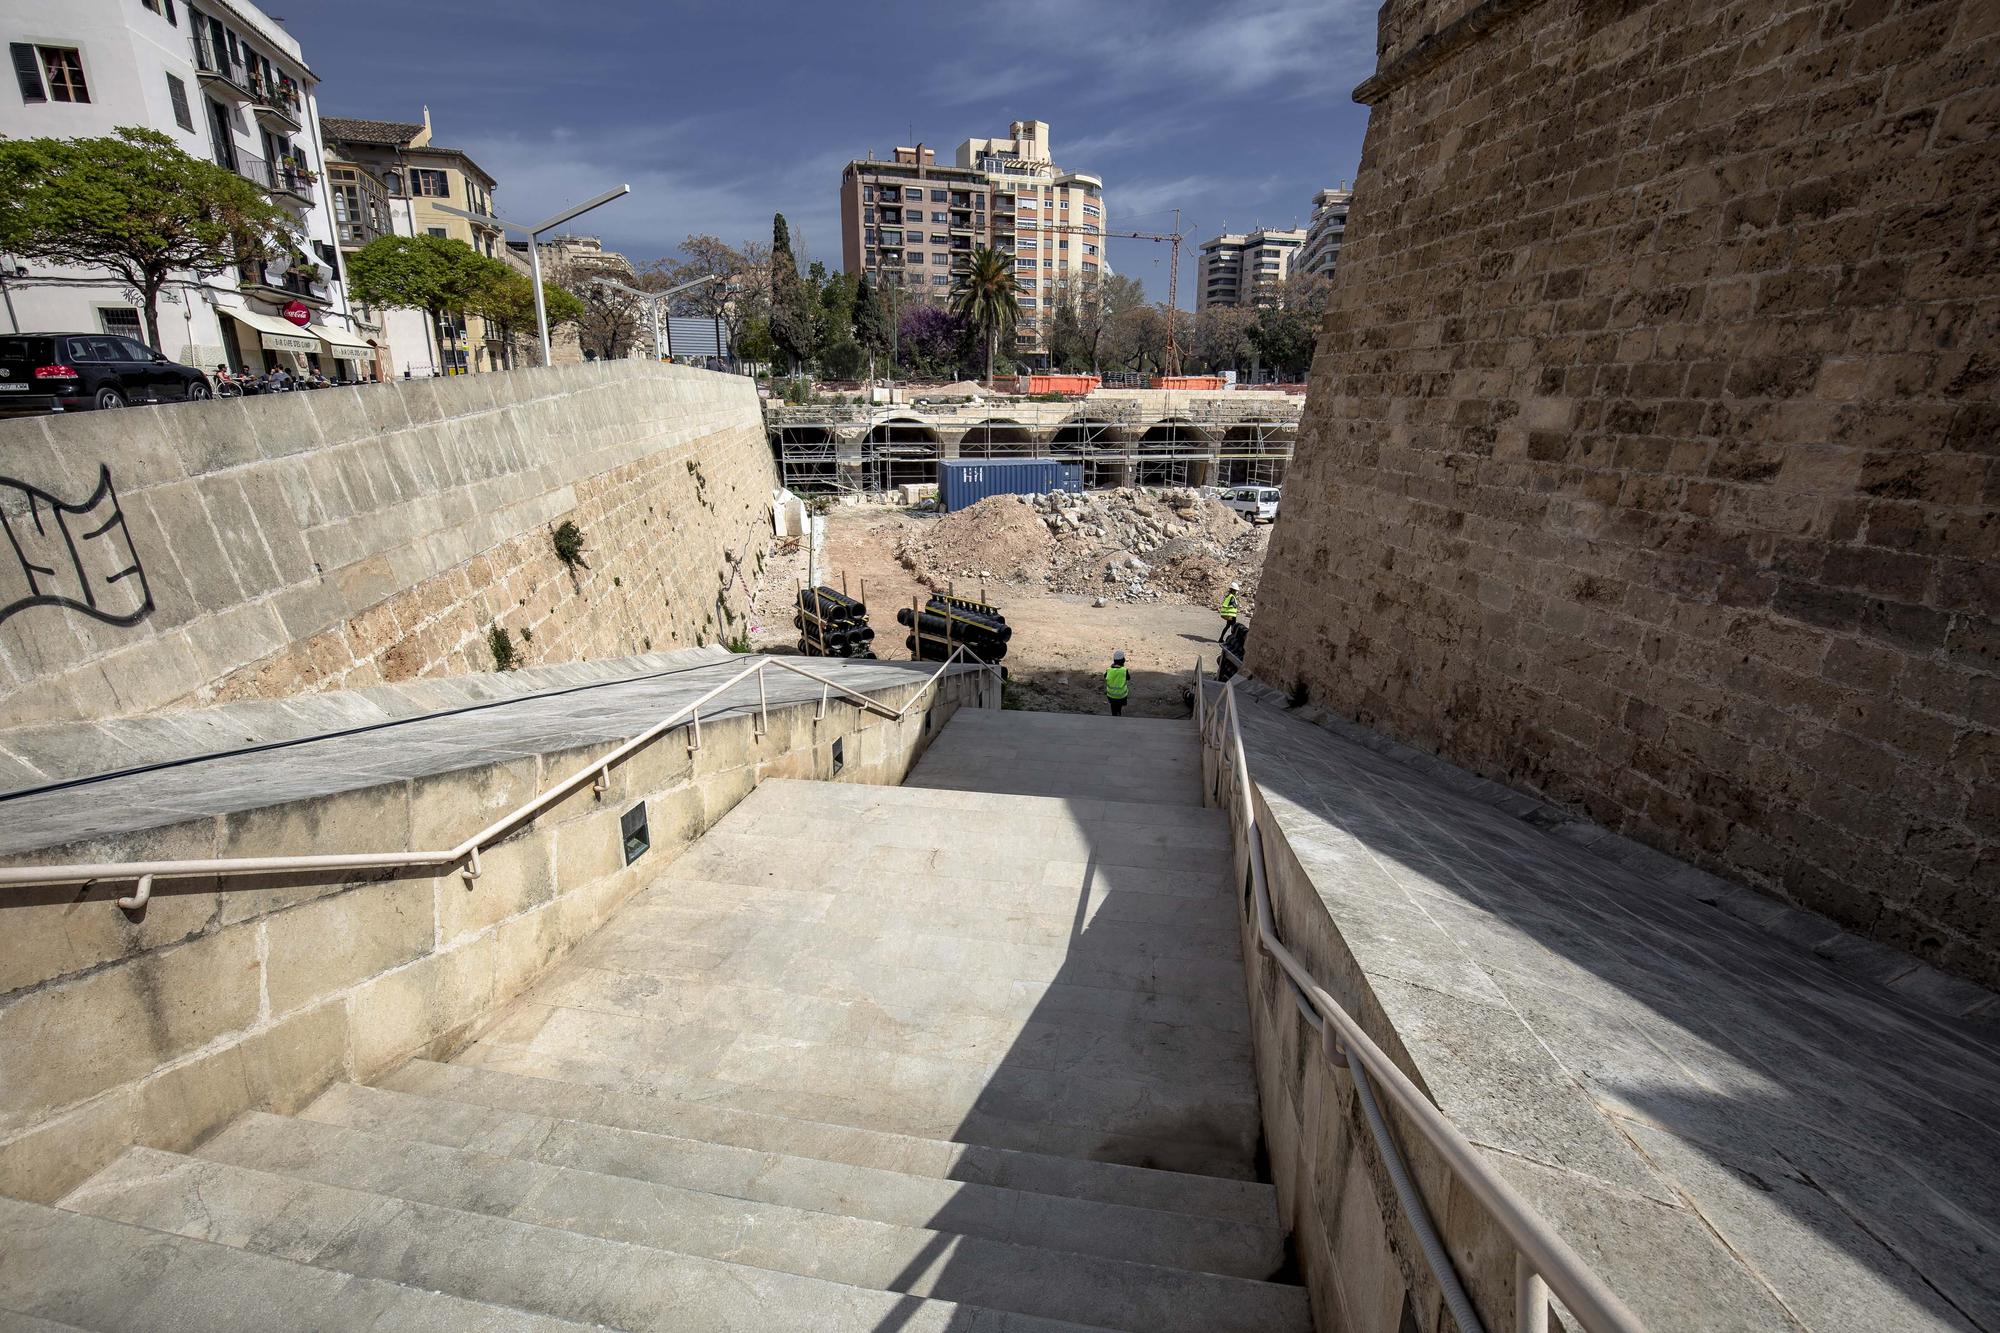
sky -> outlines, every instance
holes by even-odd
[[[1374,0],[1269,0],[1258,6],[1161,0],[1015,0],[1003,5],[805,0],[337,0],[260,0],[299,41],[317,76],[320,114],[416,122],[428,103],[437,143],[465,149],[497,180],[496,211],[520,221],[533,221],[624,182],[633,192],[574,224],[640,264],[671,254],[690,233],[769,242],[773,212],[786,214],[798,253],[839,268],[838,187],[845,162],[920,140],[947,163],[966,137],[1004,136],[1010,119],[1046,120],[1056,164],[1103,178],[1111,228],[1169,232],[1178,206],[1184,232],[1180,303],[1192,308],[1195,245],[1223,230],[1306,225],[1314,191],[1354,177],[1367,115],[1350,93],[1374,68]],[[1114,239],[1110,262],[1165,299],[1168,245]]]

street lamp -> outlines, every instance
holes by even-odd
[[[539,237],[542,233],[628,193],[630,188],[626,183],[532,226],[511,222],[491,214],[481,214],[445,205],[432,205],[437,209],[472,221],[493,224],[524,234],[528,237],[534,299],[543,366],[551,365],[552,356],[539,259]]]
[[[720,275],[711,274],[657,293],[649,293],[608,277],[599,277],[593,280],[596,285],[624,292],[636,298],[648,308],[652,337],[654,358],[656,362],[662,359],[660,312],[662,305],[673,296],[709,282],[718,280]]]

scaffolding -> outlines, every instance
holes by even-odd
[[[1298,424],[1295,405],[1222,396],[1167,399],[1113,394],[1060,404],[1010,400],[881,408],[859,403],[776,405],[767,410],[767,424],[784,483],[797,493],[877,493],[937,482],[939,462],[951,459],[1045,459],[1082,465],[1084,488],[1281,485],[1291,460]]]

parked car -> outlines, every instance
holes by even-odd
[[[202,400],[213,396],[210,382],[202,370],[175,362],[135,339],[104,333],[39,333],[0,336],[0,413],[122,408],[129,404]]]
[[[1220,497],[1221,503],[1244,516],[1250,522],[1276,522],[1281,491],[1276,487],[1250,486],[1224,490]]]

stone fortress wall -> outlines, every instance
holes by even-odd
[[[13,547],[0,547],[0,727],[135,715],[238,699],[283,697],[496,668],[491,631],[503,628],[518,662],[556,663],[726,641],[746,628],[740,619],[769,540],[774,469],[752,381],[694,369],[622,361],[0,423],[0,507]],[[583,533],[581,564],[558,559],[551,533],[567,520]]]
[[[1568,0],[1394,0],[1382,10],[1379,71],[1355,95],[1372,107],[1352,218],[1251,638],[1251,671],[1324,707],[1988,986],[2000,980],[2000,676],[2000,229],[1994,64],[2000,9],[1981,0],[1610,4]]]

